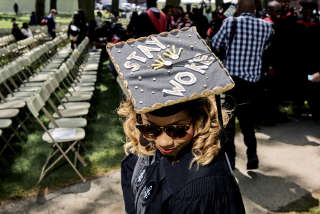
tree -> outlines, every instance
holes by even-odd
[[[119,10],[119,0],[112,0],[112,5],[111,9],[113,13],[120,11]]]
[[[94,20],[94,12],[95,4],[95,0],[78,0],[78,8],[84,11],[86,16],[86,21],[89,21]]]
[[[223,5],[223,0],[216,0],[215,3],[216,9],[221,8]]]
[[[50,0],[50,9],[56,9],[57,11],[57,0]]]
[[[180,0],[166,0],[166,5],[169,6],[178,7],[180,4]]]
[[[36,12],[35,10],[36,16],[36,23],[39,24],[45,14],[44,15],[45,11],[45,0],[36,0],[35,3]]]

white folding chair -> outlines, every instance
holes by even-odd
[[[45,102],[41,99],[40,95],[27,99],[27,104],[28,108],[45,132],[41,138],[46,142],[52,145],[54,151],[50,152],[46,161],[43,166],[41,174],[39,180],[40,183],[48,172],[50,170],[63,158],[67,161],[84,183],[86,180],[81,174],[76,167],[77,159],[86,167],[86,163],[79,153],[80,141],[85,138],[85,133],[84,129],[80,128],[56,128],[48,129],[44,124],[39,118],[39,112],[43,111],[45,115],[49,118],[52,123],[56,125],[53,118],[50,113],[46,110],[45,106]],[[74,154],[74,164],[67,155],[71,150]]]

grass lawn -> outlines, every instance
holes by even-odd
[[[90,116],[88,118],[88,126],[86,129],[86,137],[82,144],[87,151],[83,153],[88,166],[83,168],[79,162],[80,172],[87,178],[91,178],[104,175],[111,170],[119,168],[121,160],[124,156],[123,147],[124,137],[120,121],[116,113],[121,97],[120,90],[113,77],[106,67],[108,62],[105,62],[99,78],[92,104]],[[43,131],[33,118],[27,122],[28,130],[27,134],[21,131],[26,142],[19,142],[20,151],[15,155],[7,155],[8,163],[7,167],[1,166],[0,175],[0,204],[5,200],[33,195],[44,190],[49,191],[57,189],[72,183],[81,182],[80,178],[75,173],[69,164],[63,160],[58,167],[49,173],[40,184],[37,184],[40,174],[42,166],[46,159],[47,155],[50,150],[50,145],[41,140]],[[46,120],[46,118],[41,119]]]
[[[17,22],[21,28],[23,22],[25,22],[29,23],[30,19],[30,14],[18,14],[16,17],[15,13],[0,13],[0,29],[4,29],[2,28],[8,29],[12,28],[12,25],[11,20],[14,16],[16,18]],[[68,24],[70,21],[71,23],[72,15],[73,14],[68,15],[62,14],[58,14],[56,18],[56,22],[59,24]]]

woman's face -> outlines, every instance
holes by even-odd
[[[143,124],[149,124],[157,126],[164,127],[170,125],[187,125],[191,124],[188,130],[185,131],[185,136],[177,138],[172,138],[164,131],[153,140],[158,150],[163,154],[169,156],[176,156],[182,148],[189,144],[192,139],[194,134],[194,130],[193,126],[191,122],[191,118],[187,111],[181,111],[171,116],[163,117],[156,116],[149,114],[142,114],[141,116]]]

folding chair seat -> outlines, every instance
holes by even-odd
[[[22,86],[27,87],[39,87],[43,86],[43,82],[27,82],[22,84],[24,85]]]
[[[57,72],[58,70],[59,69],[55,69],[49,68],[51,69],[43,68],[42,68],[40,73],[43,74],[53,74]]]
[[[19,113],[19,110],[17,109],[4,109],[0,110],[0,119],[4,119],[16,117]]]
[[[84,118],[62,118],[58,119],[55,119],[55,124],[56,122],[57,127],[62,128],[83,128],[87,126],[87,120]],[[55,126],[51,121],[49,124],[49,128],[51,129],[55,128]]]
[[[27,99],[31,96],[27,97],[19,97],[11,96],[13,97],[8,97],[6,98],[6,102],[21,101],[26,101],[26,99]]]
[[[97,76],[98,72],[96,71],[84,71],[80,74],[83,75],[93,75]]]
[[[45,69],[57,69],[61,66],[62,62],[50,62],[46,67],[45,65]]]
[[[58,106],[58,108],[59,110],[64,109],[76,109],[80,108],[81,109],[87,108],[89,109],[91,105],[89,102],[67,102],[65,103],[64,103]]]
[[[86,87],[95,86],[95,82],[87,82],[83,83],[79,82],[80,83],[73,83],[72,86],[75,87],[79,86],[80,87]]]
[[[87,109],[89,108],[82,108],[84,109],[78,108],[76,109],[65,109],[59,110],[60,116],[58,113],[54,113],[53,116],[55,118],[59,118],[61,117],[66,118],[75,117],[79,117],[87,115],[89,110]]]
[[[19,109],[25,107],[25,105],[26,105],[24,100],[13,100],[15,101],[10,101],[2,103],[0,103],[0,109]]]
[[[68,142],[73,141],[79,141],[85,138],[85,133],[84,129],[80,128],[52,128],[54,129],[49,129],[48,132],[44,133],[42,137],[43,140],[49,143],[54,143],[54,141],[58,143]],[[51,134],[51,138],[50,136]]]
[[[97,77],[95,76],[87,75],[83,75],[85,76],[81,76],[79,79],[80,83],[92,82],[96,82],[97,81]]]
[[[11,126],[12,124],[12,120],[10,119],[0,119],[0,129],[5,129]]]
[[[35,92],[33,91],[22,91],[20,92],[14,92],[13,94],[9,94],[6,99],[9,99],[14,97],[18,98],[25,97],[29,97],[35,94]]]
[[[69,97],[78,96],[85,96],[86,95],[92,97],[93,96],[93,92],[82,92],[76,91],[74,92],[70,92],[65,95],[65,96],[69,98]]]
[[[77,92],[75,91],[82,92],[92,92],[96,89],[92,86],[86,86],[88,87],[84,86],[77,86],[73,88],[69,88],[68,91],[71,92]]]
[[[36,75],[32,77],[31,77],[27,80],[25,81],[28,82],[43,82],[49,79],[51,75],[49,74],[51,73],[40,73]]]
[[[20,87],[14,90],[16,92],[33,92],[40,91],[38,90],[42,87],[40,86],[34,87],[36,86],[32,87],[24,86],[22,87]]]
[[[91,100],[92,96],[93,95],[75,95],[77,96],[72,96],[63,98],[62,101],[63,102],[65,103],[70,102],[78,102],[87,101]]]
[[[11,128],[12,122],[12,120],[10,119],[0,119],[0,130],[5,129],[12,128],[10,129],[14,132],[9,136],[9,139],[4,138],[2,135],[2,132],[0,135],[1,137],[4,142],[4,144],[0,150],[0,156],[1,156],[6,148],[7,147],[9,147],[15,154],[15,151],[12,146],[11,148],[10,142],[11,140],[16,135],[21,142],[23,141],[18,132],[12,126]]]
[[[84,67],[84,71],[93,71],[91,70],[96,71],[97,71],[99,67],[99,65],[94,63],[95,64],[88,64]]]

